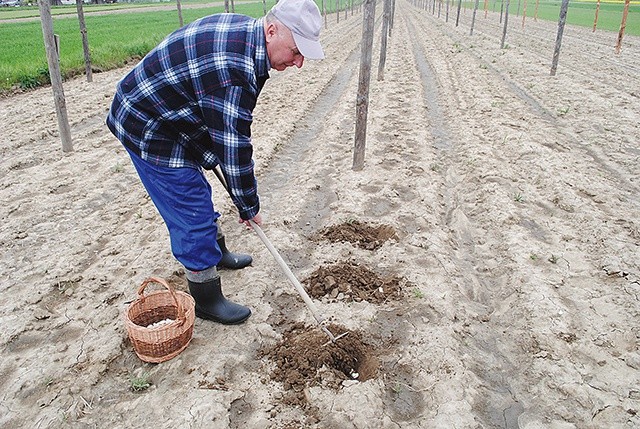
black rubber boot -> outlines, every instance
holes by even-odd
[[[225,237],[223,236],[217,239],[218,244],[222,253],[222,258],[217,265],[218,268],[237,269],[241,269],[251,264],[252,262],[252,258],[250,255],[231,252],[227,249],[225,242]]]
[[[248,319],[251,314],[251,310],[247,307],[232,302],[226,299],[221,290],[221,281],[219,277],[203,283],[199,283],[188,281],[189,290],[191,295],[195,301],[195,315],[200,318],[215,321],[224,324],[239,324]]]

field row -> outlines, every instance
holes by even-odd
[[[123,4],[105,5],[86,5],[85,18],[91,54],[92,68],[96,71],[105,71],[122,66],[143,56],[168,34],[179,27],[178,15],[173,5],[162,6],[163,10],[155,3],[142,10],[139,4],[127,5],[123,14]],[[49,83],[49,77],[41,27],[37,19],[39,12],[37,8],[23,8],[18,11],[0,10],[0,38],[3,42],[3,48],[0,52],[0,94],[17,90],[27,90]],[[68,14],[69,19],[55,19],[54,30],[60,38],[61,71],[64,79],[83,73],[85,68],[81,36],[75,14],[75,7],[53,7],[52,14]],[[560,2],[556,1],[529,2],[527,6],[527,0],[511,1],[510,16],[522,16],[522,20],[511,20],[510,25],[519,28],[524,25],[524,14],[528,15],[529,23],[538,20],[557,20]],[[599,6],[598,25],[599,30],[617,31],[620,25],[622,10],[622,3],[604,3]],[[203,16],[224,11],[223,3],[184,2],[182,13],[184,22],[189,23]],[[593,26],[596,3],[572,3],[566,20],[569,24]],[[626,34],[640,35],[640,5],[635,2],[630,8]],[[256,17],[263,15],[265,6],[259,2],[239,2],[235,8],[236,12]],[[451,13],[453,20],[457,3],[453,0],[437,2],[431,6],[432,13]],[[490,12],[500,12],[501,23],[504,0],[488,0],[479,4],[479,10]],[[462,16],[470,14],[475,2],[465,1],[460,4]],[[326,1],[327,12],[335,11],[335,2]],[[329,26],[334,22],[334,15],[327,20]],[[275,2],[271,0],[266,3],[267,10]],[[29,20],[15,20],[21,18]]]

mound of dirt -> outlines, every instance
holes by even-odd
[[[275,363],[276,367],[272,372],[271,379],[282,383],[286,394],[283,398],[283,403],[307,407],[308,399],[305,393],[305,388],[316,385],[320,385],[334,389],[339,389],[345,380],[353,380],[364,381],[374,378],[377,374],[379,363],[373,352],[373,347],[363,342],[361,333],[356,331],[349,331],[347,335],[339,339],[334,343],[328,342],[328,338],[324,332],[316,326],[308,327],[301,323],[297,323],[283,335],[283,339],[275,345],[260,351],[260,357],[267,357]],[[332,324],[326,327],[336,336],[340,335],[348,331],[344,326]]]
[[[395,231],[391,226],[385,225],[374,226],[355,220],[339,224],[330,226],[326,228],[319,233],[320,237],[333,242],[348,242],[367,250],[377,250],[387,241],[391,239],[397,239],[397,235]]]
[[[355,301],[365,301],[376,304],[380,304],[388,300],[399,299],[403,296],[403,286],[408,282],[404,278],[393,276],[381,277],[372,271],[354,262],[345,262],[329,266],[322,266],[312,273],[304,282],[310,295],[316,298],[326,297],[337,300],[350,302]]]

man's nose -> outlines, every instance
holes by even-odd
[[[304,56],[300,55],[297,55],[294,59],[294,64],[299,68],[301,68],[303,66],[304,60]]]

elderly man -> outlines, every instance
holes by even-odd
[[[142,182],[168,228],[172,252],[185,269],[190,292],[196,303],[196,316],[228,325],[242,323],[252,314],[249,308],[227,300],[223,294],[217,268],[240,269],[252,263],[251,256],[229,252],[217,222],[220,215],[213,207],[211,189],[203,171],[220,165],[234,202],[239,211],[239,223],[262,223],[252,156],[251,129],[253,109],[271,68],[282,71],[291,66],[302,67],[305,59],[323,59],[324,55],[319,39],[321,16],[313,0],[280,0],[264,18],[256,19],[237,14],[217,14],[202,18],[172,33],[146,56],[137,66],[120,81],[107,118],[107,126],[126,148]]]

